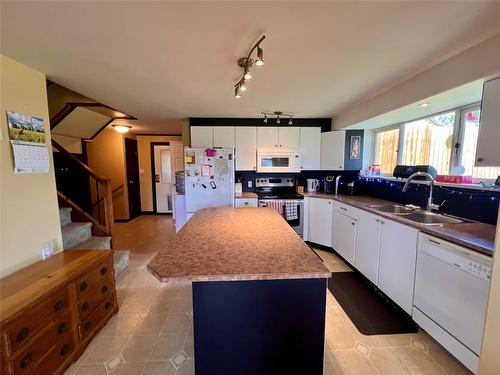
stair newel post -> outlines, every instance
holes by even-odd
[[[103,181],[104,206],[105,226],[108,233],[107,236],[112,236],[114,216],[113,211],[113,207],[112,188],[110,178]]]

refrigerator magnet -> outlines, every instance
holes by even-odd
[[[215,181],[211,180],[213,181],[210,181],[210,186],[211,184],[212,189],[216,189],[217,186],[216,185]]]
[[[208,177],[212,174],[211,171],[211,166],[207,164],[201,164],[201,176],[204,177]]]

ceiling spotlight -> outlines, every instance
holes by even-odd
[[[113,129],[119,133],[121,133],[123,134],[128,132],[131,128],[131,126],[125,125],[112,125]]]
[[[259,66],[263,66],[264,64],[263,53],[263,49],[259,46],[258,45],[257,52],[257,58],[255,62],[255,65]]]
[[[423,107],[424,108],[430,106],[430,103],[423,103],[419,105],[419,107]]]
[[[289,117],[288,125],[292,125],[293,121],[292,123],[292,116]]]
[[[278,124],[280,124],[280,117],[281,116],[277,115],[276,122]]]
[[[289,126],[293,124],[293,120],[294,114],[290,113],[286,113],[281,111],[276,111],[272,112],[262,111],[261,114],[265,116],[264,117],[263,121],[267,124],[270,118],[275,118],[276,120],[276,124],[280,124],[281,123],[281,119],[284,118],[288,117],[289,118],[288,122]]]
[[[252,74],[251,74],[249,69],[247,70],[246,71],[244,75],[244,79],[246,80],[250,80],[252,78]]]
[[[240,89],[238,85],[235,89],[235,98],[237,99],[241,98]]]
[[[267,125],[268,119],[266,113],[264,116],[264,121],[263,119],[264,123],[266,123]]]
[[[245,92],[247,89],[244,79],[243,81],[240,85],[239,88],[241,92]]]

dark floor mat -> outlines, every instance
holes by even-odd
[[[418,330],[417,326],[405,312],[390,302],[372,285],[359,274],[355,272],[337,272],[332,274],[328,282],[328,288],[338,302],[356,327],[362,334],[367,335],[399,334],[404,333],[416,333]]]

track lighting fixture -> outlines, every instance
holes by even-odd
[[[275,111],[273,112],[262,112],[260,113],[264,115],[264,123],[268,124],[268,118],[272,116],[276,116],[276,124],[280,124],[281,122],[281,118],[285,117],[289,117],[288,125],[292,125],[293,123],[292,118],[293,120],[294,115],[289,113],[285,113],[280,111]]]
[[[238,92],[235,91],[235,98],[240,98],[242,92],[246,91],[246,81],[252,79],[252,74],[250,70],[253,66],[253,65],[260,66],[264,65],[263,54],[263,50],[260,46],[260,43],[266,38],[263,35],[253,46],[250,50],[249,54],[245,57],[239,59],[238,64],[243,70],[243,74],[239,81],[235,84],[235,88]],[[255,60],[251,57],[253,52],[257,49],[257,57]]]

